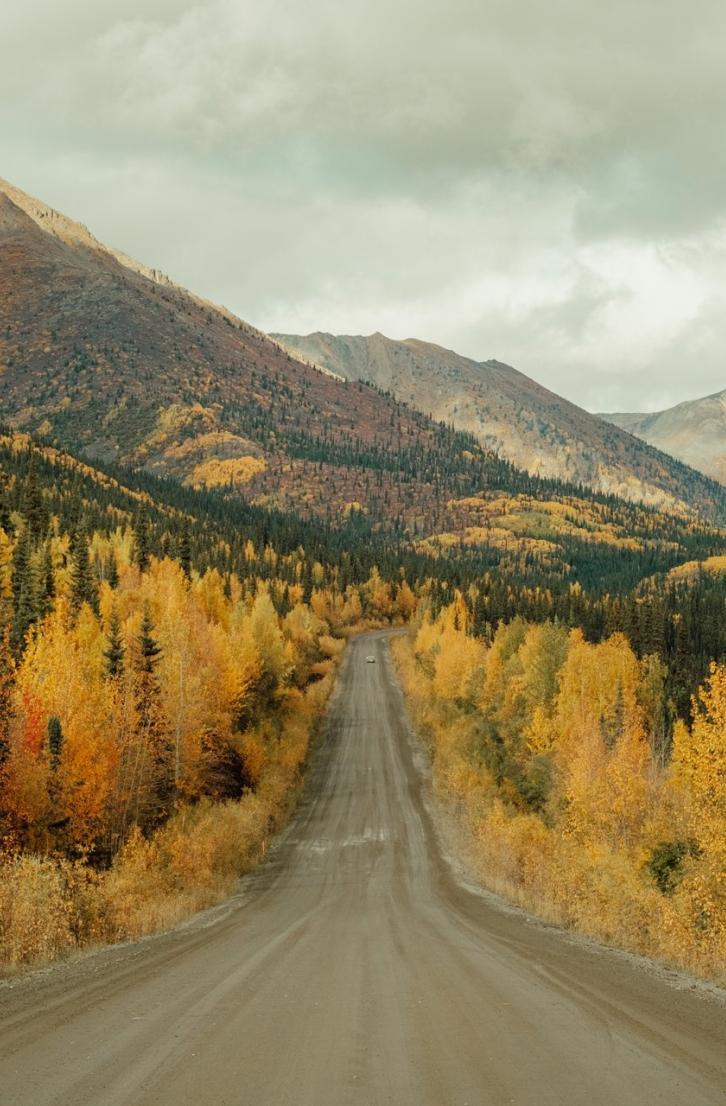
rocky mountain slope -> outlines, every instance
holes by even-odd
[[[377,518],[416,524],[434,516],[450,497],[478,491],[502,467],[494,456],[370,386],[346,382],[296,361],[274,341],[228,312],[185,291],[160,274],[101,244],[84,228],[9,185],[0,183],[0,383],[3,401],[0,418],[10,429],[28,431],[93,459],[130,464],[201,487],[233,488],[251,502],[335,518],[359,506]]]
[[[498,361],[477,362],[436,345],[415,339],[394,341],[379,333],[368,336],[336,336],[319,332],[304,336],[277,334],[273,337],[294,354],[351,380],[368,380],[413,406],[474,435],[483,444],[531,474],[584,483],[596,490],[660,506],[673,505],[674,501],[702,502],[713,494],[701,477],[680,463],[546,389],[517,370]]]
[[[538,426],[533,402],[522,411],[521,389],[538,387],[505,366],[487,366],[488,378],[501,380],[497,393],[509,396],[506,412],[500,403],[497,434],[475,436],[431,420],[450,413],[418,399],[417,410],[400,399],[415,399],[398,386],[399,399],[375,385],[390,386],[384,375],[365,384],[372,371],[343,372],[326,363],[319,367],[301,362],[280,344],[228,312],[178,287],[172,281],[98,242],[88,230],[9,185],[0,183],[0,422],[100,462],[128,464],[200,488],[222,488],[251,503],[335,522],[362,509],[371,522],[420,536],[480,527],[480,492],[546,497],[576,490],[539,482],[496,455],[500,435],[526,442],[525,426]],[[592,420],[608,436],[647,457],[635,476],[625,463],[610,475],[603,470],[598,487],[679,511],[698,510],[703,516],[721,521],[726,517],[726,494],[720,487],[610,425]],[[563,456],[571,453],[575,432],[565,418],[546,422]],[[546,393],[552,411],[578,412],[564,401]],[[561,469],[568,479],[583,479],[582,471],[574,463]],[[485,404],[495,395],[492,388],[476,394],[473,406]],[[531,457],[530,471],[552,471]],[[456,379],[460,370],[453,362],[443,375]],[[434,359],[433,348],[414,343]]]
[[[726,389],[698,400],[684,402],[665,410],[652,413],[603,413],[602,418],[626,430],[661,450],[683,461],[726,485]]]

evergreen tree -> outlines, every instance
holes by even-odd
[[[141,572],[144,572],[148,568],[150,556],[149,539],[149,527],[147,514],[143,511],[137,518],[135,529],[135,538],[134,549],[136,562]]]
[[[34,576],[37,582],[35,588],[38,599],[38,610],[41,618],[48,614],[52,608],[56,593],[54,569],[50,543],[46,542],[42,551],[42,556],[38,558],[37,566]]]
[[[0,469],[0,528],[8,534],[12,533],[12,525],[10,515],[10,510],[7,486],[7,479],[4,472]]]
[[[148,604],[144,607],[144,614],[141,626],[139,639],[140,655],[140,672],[149,677],[153,677],[161,653],[161,649],[153,635],[154,629]]]
[[[182,532],[178,545],[178,560],[187,579],[191,579],[191,571],[192,557],[189,536],[186,527]]]
[[[39,615],[32,562],[32,552],[29,528],[25,526],[16,544],[13,557],[13,575],[12,582],[13,604],[13,616],[11,642],[14,654],[17,658],[23,651],[28,631]]]
[[[20,503],[20,511],[25,517],[32,541],[37,542],[41,540],[47,530],[49,518],[38,480],[36,464],[36,456],[33,451],[30,456],[26,478],[23,485],[23,490]]]
[[[82,530],[75,533],[72,544],[71,579],[71,608],[76,615],[84,603],[88,603],[94,612],[98,615],[98,595],[96,579],[90,563],[88,543],[86,533]]]
[[[109,677],[114,678],[122,676],[125,668],[125,650],[120,630],[120,623],[115,608],[110,617],[107,644],[104,654],[106,662],[106,670]]]
[[[0,766],[6,758],[9,751],[9,745],[10,727],[12,715],[12,696],[14,669],[14,661],[11,647],[10,626],[6,623],[0,627]]]
[[[118,586],[119,582],[118,563],[115,551],[112,547],[108,555],[107,572],[107,580],[111,588],[115,590]]]
[[[161,653],[161,649],[155,637],[150,611],[146,604],[139,637],[138,671],[136,680],[139,727],[148,754],[151,771],[150,784],[146,799],[146,817],[151,825],[157,824],[170,814],[174,795],[174,778],[173,753],[163,714],[160,698],[160,690],[156,669]]]
[[[47,734],[48,748],[50,757],[52,771],[56,771],[59,767],[64,739],[61,722],[57,716],[53,715],[48,719]]]

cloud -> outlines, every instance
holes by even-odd
[[[0,48],[0,125],[4,139],[3,175],[90,225],[95,233],[268,329],[371,331],[431,338],[478,357],[498,356],[589,407],[651,407],[722,387],[726,325],[715,308],[726,290],[722,243],[726,214],[726,148],[722,141],[724,7],[719,0],[692,0],[687,21],[677,0],[578,0],[448,0],[352,0],[348,3],[232,0],[130,0],[116,8],[83,0],[28,0],[9,11]]]

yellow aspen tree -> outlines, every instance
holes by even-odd
[[[259,668],[254,690],[257,710],[264,711],[269,709],[279,689],[288,676],[290,668],[284,640],[280,627],[278,616],[267,590],[261,587],[253,603],[246,625],[258,659]]]
[[[227,625],[229,616],[229,605],[224,592],[224,581],[220,573],[215,569],[210,569],[200,578],[195,580],[192,585],[194,592],[198,596],[206,615],[210,620]]]
[[[329,591],[320,587],[313,589],[310,599],[310,608],[316,617],[328,628],[333,623],[335,614]]]
[[[341,613],[342,623],[346,626],[357,626],[361,624],[363,619],[363,608],[359,588],[352,586],[347,586],[345,594],[345,602]]]
[[[429,674],[433,676],[434,652],[438,650],[442,629],[441,622],[433,620],[429,611],[424,609],[417,618],[418,624],[415,634],[413,647],[416,658]]]
[[[496,713],[503,703],[507,689],[508,678],[511,672],[510,661],[517,653],[524,640],[527,628],[522,619],[516,618],[508,624],[499,626],[487,654],[487,660],[480,695],[480,707],[487,713]]]
[[[444,625],[438,641],[438,649],[434,665],[433,691],[441,699],[460,703],[474,702],[484,666],[486,651],[482,642],[468,635],[464,629],[456,629],[452,617],[444,618]]]
[[[703,818],[710,822],[726,818],[726,665],[712,664],[709,677],[694,703],[694,720],[690,733],[684,725],[677,727],[674,742],[672,762],[675,776],[688,791],[694,812],[694,823]]]
[[[687,901],[697,933],[712,945],[715,957],[723,962],[726,951],[726,666],[712,664],[709,677],[694,703],[694,719],[690,733],[684,724],[677,725],[674,736],[672,771],[674,785],[683,795],[686,807],[686,818],[691,846],[691,857],[686,863],[684,877],[678,889],[678,895]]]
[[[394,604],[394,613],[399,619],[405,623],[409,622],[415,612],[417,604],[416,596],[405,579],[397,586]]]
[[[13,543],[10,537],[4,530],[0,528],[0,601],[6,601],[10,599],[12,595],[11,579],[12,575]]]
[[[53,820],[62,827],[62,835],[67,847],[77,851],[89,850],[106,832],[108,805],[116,774],[117,749],[108,727],[109,705],[102,678],[104,638],[99,624],[89,607],[83,606],[74,625],[68,620],[65,602],[61,601],[30,642],[18,672],[18,687],[20,695],[37,704],[45,734],[41,750],[47,759],[47,733],[50,719],[56,719],[63,743],[53,763]]]
[[[647,808],[649,752],[644,733],[642,709],[638,700],[641,673],[637,659],[626,639],[618,633],[599,645],[587,644],[578,630],[571,634],[567,658],[561,672],[555,719],[557,733],[555,752],[561,798],[565,806],[568,830],[591,840],[634,843]]]

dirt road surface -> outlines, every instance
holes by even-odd
[[[236,898],[171,934],[98,953],[0,987],[0,1103],[4,1106],[233,1106],[526,1106],[709,1106],[726,1101],[725,1011],[722,996],[545,926],[468,885],[455,873],[439,843],[425,799],[428,791],[393,674],[385,635],[370,635],[352,642],[332,709],[328,737],[313,759],[306,791],[295,818],[261,867],[244,881]]]

